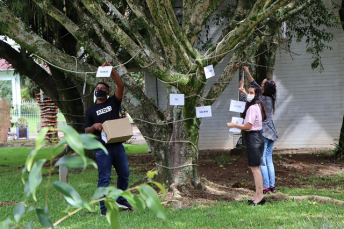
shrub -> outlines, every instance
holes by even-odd
[[[88,150],[100,148],[107,152],[106,148],[90,134],[78,134],[71,126],[62,126],[61,131],[65,134],[59,143],[52,147],[51,157],[42,159],[35,161],[35,157],[40,149],[46,145],[45,135],[50,128],[43,128],[35,140],[35,146],[30,153],[25,163],[25,167],[22,171],[22,178],[24,185],[24,200],[16,205],[14,209],[14,215],[15,223],[8,218],[0,223],[0,228],[5,229],[22,227],[27,228],[32,228],[32,222],[26,225],[22,224],[23,219],[33,213],[35,213],[41,225],[47,228],[54,228],[61,222],[67,218],[72,216],[83,209],[91,210],[90,206],[104,200],[107,207],[107,211],[106,218],[112,228],[119,228],[118,221],[118,207],[115,200],[120,196],[125,197],[137,210],[142,210],[147,207],[155,213],[157,217],[164,219],[166,218],[164,211],[159,198],[156,192],[149,184],[153,184],[159,188],[165,195],[165,189],[161,184],[152,180],[156,172],[147,172],[148,182],[124,191],[111,187],[103,187],[96,189],[91,201],[86,203],[77,191],[69,184],[59,181],[54,182],[50,184],[50,178],[53,170],[53,166],[65,165],[69,168],[85,168],[89,165],[97,167],[94,161],[85,156],[85,149]],[[51,186],[63,195],[68,204],[68,213],[54,223],[51,220],[48,210],[49,188]],[[49,170],[48,182],[45,200],[45,208],[35,206],[26,202],[31,195],[35,203],[37,200],[36,191],[41,184],[42,180],[42,169],[44,164],[49,160],[51,161]],[[78,155],[70,155],[62,157],[53,165],[54,156],[59,147],[67,143]],[[135,195],[130,191],[137,190],[139,194]]]

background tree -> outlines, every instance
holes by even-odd
[[[343,114],[343,119],[341,129],[340,131],[338,144],[336,144],[335,153],[336,157],[340,159],[344,159],[344,116]],[[339,8],[339,13],[340,19],[342,23],[342,27],[344,31],[344,0],[342,0],[340,10]]]
[[[226,1],[222,0],[171,1],[167,0],[156,1],[148,0],[143,1],[79,0],[69,1],[49,0],[31,0],[23,2],[18,0],[2,0],[0,4],[0,33],[13,39],[22,47],[18,57],[9,60],[19,63],[13,67],[20,69],[23,61],[28,68],[21,72],[31,78],[56,102],[65,115],[67,122],[79,131],[83,131],[83,112],[92,102],[93,90],[96,80],[93,74],[86,73],[95,72],[97,67],[106,60],[112,62],[125,84],[125,94],[123,104],[145,137],[153,153],[161,179],[168,184],[176,196],[192,187],[203,188],[198,172],[198,150],[199,128],[202,120],[196,118],[195,107],[212,105],[229,84],[238,68],[266,46],[272,47],[279,38],[281,23],[296,16],[305,10],[314,9],[324,4],[322,0],[259,0],[255,1],[249,0]],[[167,94],[174,93],[186,94],[185,106],[167,106],[166,111],[160,108],[142,92],[141,86],[136,83],[135,77],[130,74],[128,68],[138,72],[144,70],[165,83]],[[222,35],[218,40],[209,42],[207,51],[203,54],[199,53],[195,47],[196,40],[210,16],[214,14],[220,6],[228,9],[232,12],[224,25]],[[229,54],[230,59],[221,75],[208,91],[205,91],[205,83],[204,67],[211,64],[215,65]],[[42,73],[41,66],[36,64],[41,58],[49,66],[50,74]],[[86,92],[83,96],[83,82],[86,82]],[[32,74],[32,69],[38,70]],[[0,53],[5,57],[5,52]]]

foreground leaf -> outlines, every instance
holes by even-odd
[[[37,208],[36,211],[36,213],[38,217],[39,221],[43,226],[48,227],[54,228],[53,224],[50,218],[50,216],[47,211],[47,209],[39,208]]]
[[[87,165],[92,165],[96,168],[97,168],[97,164],[92,160],[86,157],[86,164],[85,166],[84,161],[81,156],[80,156],[74,155],[76,156],[65,156],[59,159],[55,165],[55,166],[64,165],[68,167],[69,168],[83,168],[89,166]]]
[[[30,192],[32,195],[34,200],[37,201],[36,194],[36,190],[37,188],[40,184],[42,180],[42,167],[46,161],[45,159],[41,159],[35,163],[34,164],[30,173],[29,174],[28,183]]]
[[[158,196],[154,189],[148,185],[144,184],[140,186],[139,185],[138,191],[139,189],[140,195],[145,201],[147,206],[147,207],[157,215],[157,217],[162,218],[160,219],[166,220],[166,216],[164,210],[164,209],[161,204]]]
[[[108,152],[104,145],[102,143],[95,139],[96,137],[95,135],[91,134],[81,134],[79,135],[84,145],[84,148],[89,150],[96,149],[102,149],[107,155],[108,153]]]
[[[53,183],[53,187],[59,192],[63,195],[66,201],[73,206],[78,208],[83,206],[83,202],[80,195],[79,194],[73,187],[66,183],[58,181],[57,181]]]
[[[35,139],[35,147],[37,151],[46,144],[47,141],[45,140],[46,134],[49,130],[51,128],[47,127],[45,127],[41,129],[39,133]]]
[[[25,225],[23,229],[32,229],[33,228],[32,225],[32,221],[30,221],[28,225],[27,223],[26,227]]]
[[[106,217],[112,229],[117,229],[119,228],[118,215],[119,211],[118,207],[115,202],[116,201],[112,200],[107,199],[104,201],[107,210]]]
[[[19,202],[21,203],[18,203],[14,209],[14,219],[17,221],[15,222],[19,222],[25,212],[25,203],[23,202]]]
[[[93,196],[92,195],[92,200],[95,200],[103,197],[108,195],[110,192],[115,190],[115,188],[110,186],[111,187],[101,187],[97,188]]]
[[[6,220],[0,222],[0,229],[8,229],[9,227],[10,219],[6,219]]]
[[[79,135],[76,130],[72,128],[73,127],[66,125],[68,126],[63,126],[59,129],[64,133],[64,137],[62,139],[66,141],[69,146],[77,153],[81,156],[85,156],[83,143]]]
[[[134,202],[133,200],[133,205],[135,209],[142,210],[144,210],[146,206],[144,200],[137,195],[136,194],[133,198]]]
[[[149,178],[149,180],[153,179],[154,176],[158,174],[158,171],[156,170],[152,171],[148,171],[147,173],[147,177]]]
[[[166,193],[165,187],[160,183],[155,181],[151,181],[149,182],[154,184],[159,188],[162,193],[162,199],[163,199]]]

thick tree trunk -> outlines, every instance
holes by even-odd
[[[141,105],[146,107],[140,110],[142,112],[135,112],[138,107],[135,100],[130,100],[130,93],[126,93],[122,103],[133,112],[129,113],[133,119],[148,143],[155,160],[157,170],[159,174],[156,179],[169,187],[176,197],[180,197],[179,192],[186,193],[190,190],[201,187],[200,183],[200,179],[198,171],[198,145],[200,120],[195,118],[195,109],[196,105],[199,101],[198,97],[189,98],[185,100],[185,106],[173,106],[167,105],[166,111],[162,110],[153,103],[145,103]],[[179,93],[175,88],[167,86],[166,88],[168,93]]]
[[[149,127],[145,124],[141,125],[139,121],[137,122],[142,134],[145,136],[156,162],[156,167],[159,174],[157,180],[168,185],[175,195],[175,197],[179,197],[179,192],[186,193],[191,189],[197,188],[198,189],[202,187],[200,181],[198,169],[198,135],[199,137],[198,126],[194,125],[192,120],[181,121],[175,120],[176,122],[167,125],[164,127],[160,125],[158,131],[154,125]],[[146,136],[152,133],[152,131],[156,134],[151,138]],[[179,111],[175,112],[178,116]]]
[[[338,144],[336,145],[335,154],[336,158],[343,159],[344,159],[344,115],[343,117],[342,126],[340,131],[340,135]]]

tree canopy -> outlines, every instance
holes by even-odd
[[[283,22],[287,22],[287,36],[299,39],[306,37],[309,52],[314,53],[315,61],[313,67],[321,66],[319,54],[323,49],[330,48],[323,43],[332,39],[331,35],[319,27],[332,25],[336,19],[333,14],[322,0],[228,0],[186,0],[182,1],[166,0],[147,0],[143,1],[129,0],[75,0],[71,1],[49,0],[1,0],[0,5],[0,34],[5,35],[16,41],[21,46],[20,53],[14,50],[3,42],[0,51],[0,56],[9,61],[21,74],[29,77],[56,102],[65,115],[68,123],[81,132],[83,128],[83,112],[93,101],[93,86],[96,82],[95,74],[97,67],[105,61],[110,61],[125,83],[125,94],[122,103],[133,118],[153,151],[159,171],[172,187],[180,190],[181,184],[192,184],[197,187],[200,183],[197,165],[199,127],[202,119],[196,119],[195,106],[212,105],[226,88],[242,63],[248,61],[268,46],[270,50],[268,58],[261,58],[253,61],[264,61],[266,66],[273,66],[275,51],[283,37],[281,26]],[[144,71],[164,82],[167,93],[180,93],[189,96],[183,107],[167,106],[166,110],[161,109],[155,102],[147,97],[131,72]],[[204,67],[210,65],[216,66],[227,54],[231,57],[221,75],[209,89],[205,92],[205,82]],[[205,32],[215,14],[222,32],[220,39],[199,42],[206,43],[205,50],[201,52],[197,41],[202,31]],[[48,65],[50,72],[46,71]]]

